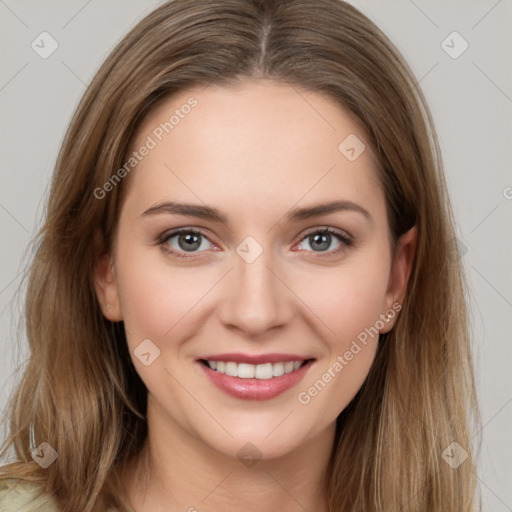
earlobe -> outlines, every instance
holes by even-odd
[[[114,265],[112,259],[108,253],[103,253],[101,256],[97,257],[93,273],[93,278],[96,295],[104,316],[109,320],[114,322],[123,320],[121,311]]]
[[[386,310],[383,315],[391,316],[385,327],[381,332],[384,333],[392,329],[396,320],[398,313],[402,308],[403,301],[405,296],[415,257],[417,238],[417,226],[415,225],[405,233],[398,238],[396,248],[394,261],[392,266],[388,288],[386,295],[385,302]]]

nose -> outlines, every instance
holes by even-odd
[[[227,328],[240,330],[246,337],[262,336],[269,330],[284,326],[292,319],[294,311],[293,302],[293,295],[287,287],[283,270],[279,268],[269,255],[270,251],[265,251],[253,262],[249,263],[235,253],[234,257],[235,267],[225,282],[226,292],[219,313],[220,320]]]

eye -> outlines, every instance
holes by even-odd
[[[201,252],[215,246],[202,231],[189,228],[181,228],[162,234],[157,243],[167,252],[181,258],[194,258],[196,253]],[[323,257],[338,254],[354,243],[350,235],[339,232],[331,228],[317,229],[304,235],[299,246],[306,241],[312,248],[312,252],[319,253],[318,256]],[[329,249],[334,241],[338,241],[338,246],[333,249]],[[211,247],[207,247],[209,243]]]
[[[318,254],[321,256],[330,256],[338,253],[342,251],[353,244],[352,238],[348,235],[329,228],[323,228],[321,229],[317,229],[306,234],[301,243],[307,242],[312,248],[312,252],[323,253],[327,254]],[[338,246],[334,248],[329,249],[334,241],[338,241]]]
[[[170,232],[164,233],[158,242],[164,250],[179,257],[188,258],[194,258],[193,253],[201,252],[197,250],[201,248],[205,249],[205,240],[213,246],[205,234],[200,231],[186,228],[181,228]],[[187,255],[187,253],[192,253],[191,255]]]

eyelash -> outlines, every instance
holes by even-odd
[[[316,234],[327,234],[332,235],[338,239],[342,244],[339,248],[328,251],[318,251],[317,253],[317,257],[328,257],[336,255],[354,244],[353,238],[347,234],[347,236],[331,228],[325,227],[327,228],[316,228],[306,233],[298,243],[301,243],[310,236]],[[199,235],[205,238],[213,244],[205,233],[200,230],[188,228],[179,228],[168,232],[164,233],[158,237],[157,242],[165,252],[184,259],[194,259],[198,256],[189,256],[184,252],[178,252],[169,248],[167,242],[172,238],[183,233]],[[189,254],[198,254],[193,252],[192,252]],[[306,251],[309,252],[315,252],[317,251]]]

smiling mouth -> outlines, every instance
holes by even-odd
[[[243,363],[238,363],[231,361],[217,361],[200,359],[200,362],[212,370],[219,373],[229,376],[244,379],[253,379],[268,380],[288,374],[292,373],[314,359],[308,359],[300,361],[295,360],[293,361],[257,364]]]

